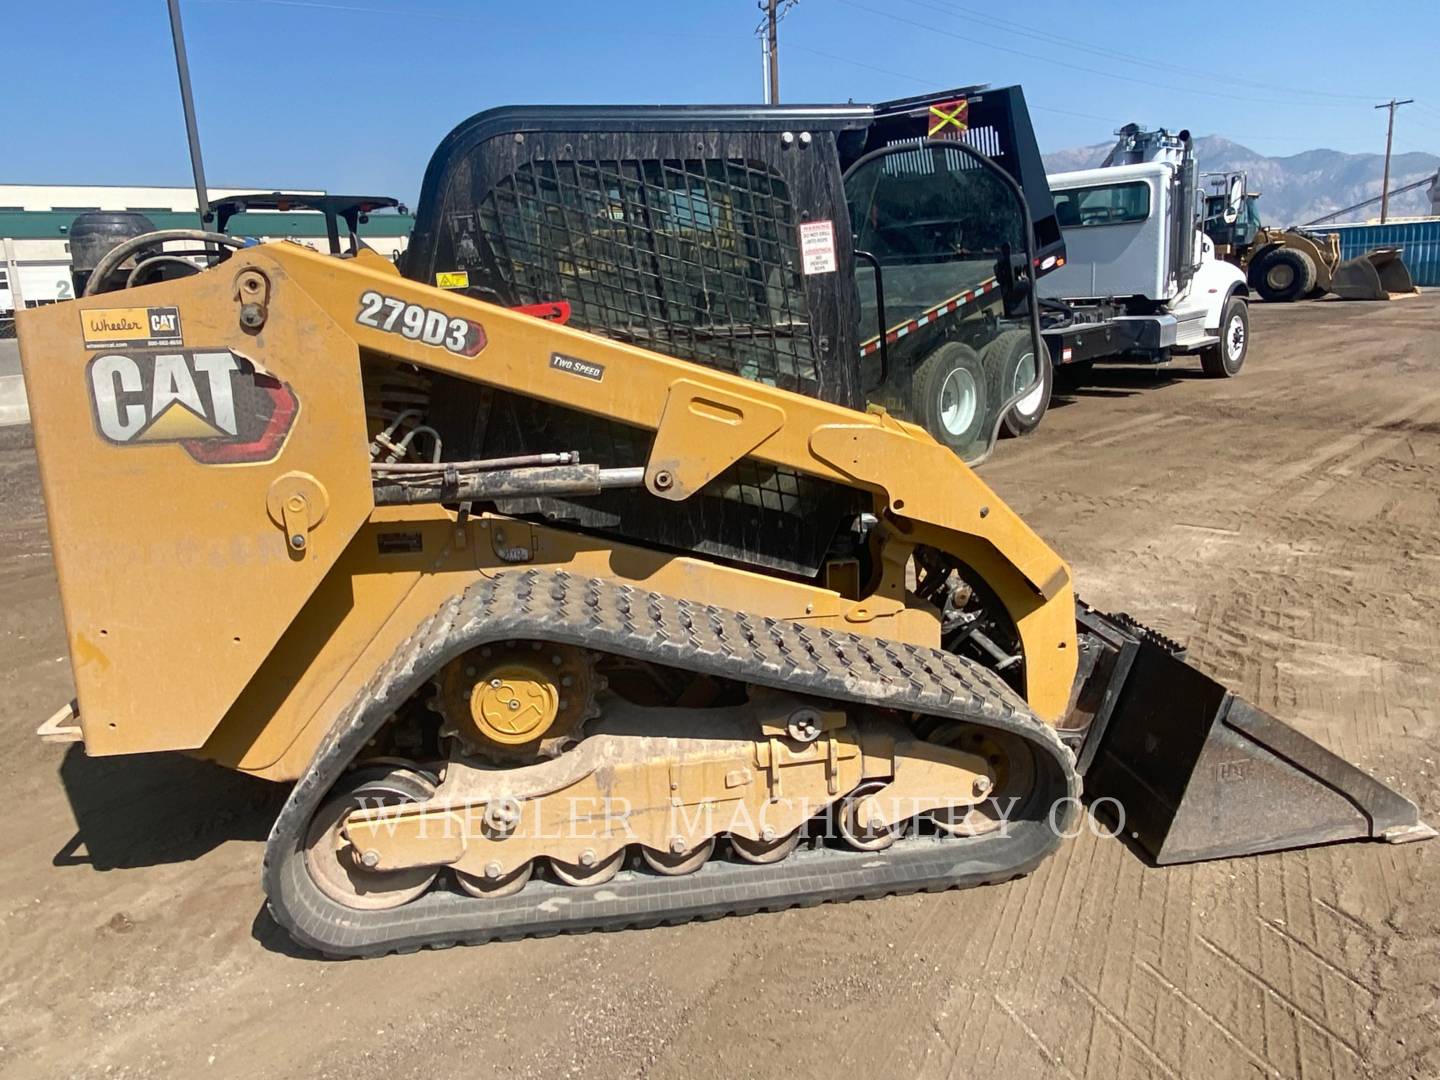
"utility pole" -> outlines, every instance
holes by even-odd
[[[208,194],[202,161],[179,5],[179,0],[168,0],[169,15],[184,115],[199,213],[202,229],[209,211]]]
[[[766,44],[767,48],[769,89],[769,105],[779,105],[779,95],[777,14],[778,0],[767,0],[768,4],[767,14],[768,24]]]
[[[757,6],[764,15],[755,32],[762,42],[766,88],[766,103],[772,105],[779,104],[778,41],[778,23],[799,0],[757,0]]]
[[[1401,101],[1392,98],[1389,102],[1375,106],[1376,109],[1388,109],[1388,118],[1387,137],[1384,161],[1381,202],[1381,213],[1380,220],[1381,224],[1386,223],[1388,216],[1388,208],[1391,165],[1395,112],[1399,106],[1412,103],[1414,99],[1408,99]]]

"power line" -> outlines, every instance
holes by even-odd
[[[940,27],[923,23],[858,3],[853,0],[838,0],[844,5],[921,29],[931,34],[945,36],[977,46],[1018,56],[1054,67],[1062,67],[1101,77],[1165,90],[1176,93],[1252,102],[1253,97],[1216,91],[1175,86],[1085,66],[955,33]],[[1298,107],[1329,107],[1316,102],[1278,102],[1274,103]]]
[[[787,48],[876,73],[900,79],[933,90],[937,85],[937,80],[874,65],[847,56],[835,54],[790,42]],[[1103,116],[1036,103],[1032,101],[1027,103],[1030,111],[1048,113],[1093,121],[1117,128],[1132,121],[1133,117],[1126,119]],[[1311,139],[1299,136],[1238,132],[1226,132],[1229,138],[1310,143]]]
[[[880,67],[856,60],[852,57],[834,54],[801,45],[790,43],[787,48],[837,62],[845,63],[858,68],[901,79],[932,89],[937,85],[936,80],[921,77],[912,73],[901,72]],[[1029,108],[1035,111],[1055,113],[1117,126],[1129,122],[1107,117],[1030,103]]]
[[[494,25],[494,17],[407,7],[403,8],[313,0],[185,0],[188,5],[212,5],[238,7],[252,7],[257,5],[318,11],[381,15]],[[730,35],[629,28],[622,30],[585,27],[575,32],[588,37],[657,37],[725,43],[734,41]]]
[[[1337,218],[1387,199],[1389,195],[1396,195],[1415,190],[1430,183],[1432,178],[1428,176],[1418,181],[1399,187],[1390,192],[1387,187],[1385,195],[1372,197],[1363,201],[1329,213],[1319,218],[1303,223],[1302,228],[1306,228],[1326,223]]]
[[[323,0],[188,0],[189,3],[234,6],[252,6],[258,4],[289,8],[419,17],[441,20],[488,23],[493,21],[490,17],[412,8],[403,9]],[[918,76],[912,72],[902,72],[857,60],[852,56],[835,54],[789,42],[786,47],[832,61],[910,82],[926,88],[934,88],[940,80]],[[689,32],[651,30],[634,30],[616,31],[586,28],[582,32],[588,36],[659,37],[720,43],[733,40],[727,36]],[[1031,102],[1029,107],[1034,111],[1088,120],[1118,127],[1134,118],[1119,119]],[[1291,135],[1226,132],[1234,138],[1303,143],[1313,140]],[[778,7],[777,18],[781,18],[797,0],[790,0]],[[757,26],[757,33],[766,28],[768,17]]]
[[[489,16],[473,16],[448,12],[439,12],[408,8],[393,8],[337,3],[328,3],[317,0],[190,0],[191,3],[242,6],[264,5],[352,13],[389,15],[472,22],[494,22]]]
[[[1145,60],[1130,53],[1077,40],[1072,37],[1048,33],[1005,20],[985,12],[940,0],[936,3],[927,3],[922,0],[906,0],[907,3],[937,11],[963,14],[970,18],[990,25],[1005,32],[1145,68],[1210,80],[1216,78],[1213,70],[1189,68],[1171,63]],[[1294,95],[1330,98],[1359,103],[1372,100],[1369,96],[1285,86],[1229,75],[1226,82]]]

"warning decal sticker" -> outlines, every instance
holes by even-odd
[[[833,272],[837,271],[836,249],[833,222],[828,220],[801,223],[799,227],[803,274],[808,275]]]
[[[957,137],[968,130],[968,101],[963,99],[955,101],[932,104],[929,109],[929,122],[927,134],[932,138]]]

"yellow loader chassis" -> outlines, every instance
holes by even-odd
[[[126,406],[150,407],[145,424],[189,413],[181,368],[202,388],[208,376],[195,357],[228,351],[258,392],[283,386],[295,407],[282,447],[271,460],[205,465],[190,450],[198,443],[212,453],[227,445],[224,415],[194,416],[220,434],[167,440],[107,444],[95,419],[102,407],[86,367],[110,348],[89,348],[76,321],[118,304],[112,294],[22,313],[21,344],[87,750],[95,755],[202,747],[222,723],[255,726],[277,699],[300,695],[317,708],[341,683],[366,673],[305,663],[350,602],[349,585],[358,567],[351,540],[374,514],[360,357],[374,353],[655,431],[645,486],[659,500],[680,500],[740,456],[868,491],[892,545],[879,561],[902,566],[912,544],[927,544],[972,566],[998,596],[1016,627],[1024,660],[1025,697],[1038,716],[1057,724],[1067,708],[1078,660],[1069,569],[976,475],[924,432],[881,413],[863,414],[401,279],[377,256],[337,261],[295,244],[270,244],[237,252],[228,262],[192,278],[126,291],[130,307],[174,308],[179,314],[183,363],[150,373],[149,393],[129,391],[124,371],[109,376]],[[379,608],[357,613],[360,625],[382,623],[404,594],[354,577],[360,607],[372,596]],[[287,714],[266,744],[287,741],[316,714]],[[582,359],[604,371],[598,381],[552,363],[555,354]],[[328,614],[306,606],[321,591],[338,603]],[[398,316],[367,318],[375,294]],[[869,596],[841,618],[864,624]],[[263,665],[277,678],[266,687],[250,685]],[[890,575],[889,599],[903,602],[903,586]],[[232,715],[243,694],[248,697],[246,719]]]

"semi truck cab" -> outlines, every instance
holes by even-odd
[[[1049,175],[1048,180],[1066,247],[1066,264],[1038,280],[1037,289],[1044,304],[1043,333],[1057,369],[1103,361],[1162,363],[1180,354],[1199,354],[1206,373],[1222,377],[1238,374],[1248,347],[1248,290],[1243,273],[1217,257],[1213,244],[1200,228],[1196,213],[1196,166],[1189,132],[1146,131],[1129,124],[1105,162],[1098,168]]]

